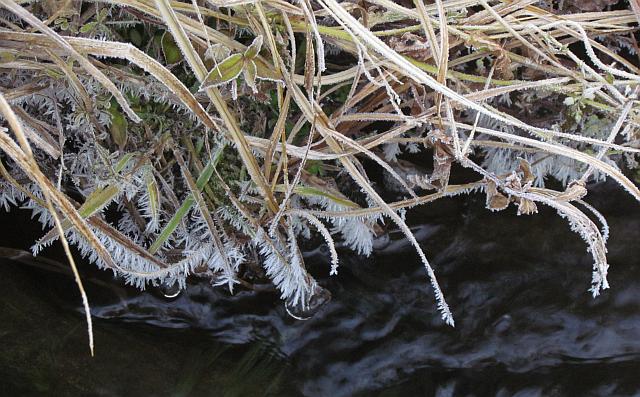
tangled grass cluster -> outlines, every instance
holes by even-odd
[[[190,274],[209,278],[213,285],[255,287],[256,280],[269,278],[294,316],[312,312],[327,296],[306,269],[297,241],[317,235],[325,239],[331,254],[330,274],[338,273],[337,237],[358,254],[369,255],[381,222],[388,219],[404,233],[427,271],[443,321],[453,326],[454,319],[425,253],[404,220],[408,209],[445,197],[484,190],[488,209],[498,211],[514,205],[519,214],[533,215],[540,204],[554,208],[585,241],[594,259],[592,295],[608,288],[606,248],[608,229],[604,217],[584,200],[589,181],[611,177],[639,201],[640,189],[627,177],[638,169],[640,107],[637,98],[640,75],[636,39],[639,11],[635,2],[482,0],[389,1],[285,0],[0,0],[0,149],[0,207],[26,206],[48,230],[34,245],[34,254],[59,238],[64,245],[81,291],[90,328],[88,302],[67,243],[77,246],[87,259],[143,289],[147,284],[184,287]],[[381,168],[406,198],[386,203],[368,177],[362,159]],[[472,170],[476,177],[463,184],[449,184],[453,164]],[[408,152],[432,159],[433,168],[424,173],[402,158]],[[560,190],[544,187],[553,178]]]

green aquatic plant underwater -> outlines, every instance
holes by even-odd
[[[306,270],[299,243],[322,237],[330,250],[330,275],[339,274],[337,242],[359,255],[372,255],[374,238],[394,227],[406,236],[427,272],[442,319],[453,327],[455,320],[424,249],[409,229],[411,208],[455,195],[484,192],[488,210],[499,211],[512,207],[521,215],[535,216],[540,205],[553,208],[585,242],[594,260],[591,293],[595,296],[608,287],[606,245],[608,230],[605,218],[585,200],[590,182],[611,178],[637,199],[640,108],[637,97],[640,78],[637,32],[640,11],[635,1],[604,2],[475,0],[396,1],[278,0],[0,0],[0,208],[28,208],[45,229],[33,246],[34,255],[58,239],[63,244],[83,299],[93,349],[89,303],[68,244],[74,245],[87,260],[142,289],[149,285],[183,290],[189,277],[207,278],[214,287],[259,289],[267,279],[278,291],[290,314],[301,319],[314,313],[330,296]],[[367,174],[378,167],[384,171],[385,192]]]

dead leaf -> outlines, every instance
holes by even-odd
[[[432,57],[429,43],[422,37],[406,31],[401,37],[391,37],[389,41],[389,46],[397,52],[401,54],[406,55],[420,61],[426,61]]]
[[[585,182],[581,180],[577,180],[579,181],[574,181],[569,184],[564,192],[556,197],[556,200],[559,201],[568,202],[581,199],[587,194],[587,190],[585,186]]]
[[[524,174],[524,176],[523,181],[525,185],[531,183],[535,180],[535,177],[532,171],[530,163],[525,159],[523,158],[519,158],[520,165],[519,166],[520,171]]]
[[[499,211],[503,210],[507,208],[509,203],[509,199],[504,195],[497,190],[497,186],[495,182],[491,180],[486,180],[486,206],[489,210],[494,211]]]
[[[522,198],[520,198],[519,203],[517,215],[530,215],[538,212],[537,206],[534,201],[528,199]]]

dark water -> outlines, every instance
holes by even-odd
[[[392,233],[388,241],[381,239],[374,258],[361,258],[342,253],[339,276],[328,278],[327,254],[323,247],[307,250],[307,262],[313,273],[334,298],[315,318],[303,322],[290,319],[274,294],[242,291],[233,295],[197,282],[177,299],[167,300],[155,292],[141,293],[112,282],[109,274],[86,269],[83,276],[92,305],[96,338],[96,358],[89,358],[85,326],[75,286],[63,267],[32,261],[3,260],[0,269],[0,288],[4,292],[0,305],[0,395],[208,396],[295,395],[321,396],[640,396],[640,206],[610,185],[603,185],[588,199],[607,216],[611,227],[609,250],[611,290],[593,300],[589,294],[592,261],[583,243],[554,212],[543,208],[538,216],[516,217],[513,210],[497,214],[484,210],[482,197],[444,201],[412,213],[416,234],[431,260],[456,319],[456,329],[445,326],[438,317],[425,273],[408,243]],[[18,247],[24,236],[12,233],[1,245]]]

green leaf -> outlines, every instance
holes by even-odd
[[[96,17],[96,18],[99,22],[103,22],[107,20],[108,15],[109,11],[107,8],[102,8],[98,13]]]
[[[117,106],[112,105],[108,110],[111,115],[111,120],[110,133],[113,140],[118,146],[121,151],[127,143],[128,133],[128,122],[124,114],[119,111]]]
[[[119,187],[115,185],[110,185],[104,188],[100,188],[91,193],[79,209],[78,212],[82,218],[87,218],[98,212],[111,202],[111,201],[120,191]]]
[[[256,62],[257,72],[257,78],[264,80],[279,82],[283,80],[280,75],[276,73],[275,69],[270,68],[259,62]]]
[[[161,45],[165,60],[166,64],[174,64],[181,61],[183,57],[171,34],[169,32],[165,32],[162,37],[161,41]]]
[[[235,54],[228,57],[217,65],[218,66],[210,71],[201,84],[200,88],[201,90],[208,87],[221,85],[237,78],[243,70],[244,62],[242,54]]]
[[[82,33],[87,33],[93,30],[94,30],[97,25],[97,22],[89,22],[80,27],[79,31]]]
[[[263,42],[263,36],[261,35],[257,35],[259,36],[256,36],[252,43],[247,48],[244,53],[244,55],[245,59],[252,60],[258,55],[261,49]]]
[[[120,159],[114,168],[115,172],[118,173],[122,172],[129,162],[135,155],[135,153],[127,153]]]
[[[614,80],[614,76],[611,73],[607,72],[604,77],[605,77],[605,79],[609,84],[613,84],[615,79]]]
[[[120,191],[119,187],[114,185],[110,185],[103,188],[99,188],[92,192],[78,210],[79,214],[82,219],[88,218],[97,213],[108,205]],[[58,236],[58,232],[56,228],[52,228],[47,234],[40,239],[40,241],[47,241],[57,237]],[[72,223],[67,217],[61,221],[61,227],[65,232],[73,227]]]
[[[51,77],[52,79],[59,80],[64,78],[66,76],[61,72],[60,72],[56,69],[48,68],[44,69],[44,70],[47,76]]]
[[[182,220],[188,213],[195,203],[195,198],[190,193],[183,203],[162,230],[157,238],[148,250],[150,254],[155,254],[171,236]],[[204,187],[208,182],[212,175],[215,167],[221,157],[222,151],[219,151],[214,157],[214,159],[207,164],[198,178],[196,182],[196,186],[199,191],[202,191]]]
[[[340,205],[352,208],[360,208],[359,205],[345,198],[340,197],[334,194],[330,190],[326,191],[318,189],[313,187],[305,186],[296,186],[293,191],[297,194],[305,196],[317,196],[324,197]],[[276,185],[274,190],[277,192],[286,192],[286,187],[282,184]]]
[[[318,176],[320,176],[324,174],[323,165],[322,161],[314,160],[308,160],[307,163],[307,171],[312,174]]]
[[[149,201],[150,214],[152,217],[152,219],[157,221],[159,213],[159,189],[150,167],[146,169],[144,176],[145,178],[145,183],[148,195]]]
[[[133,44],[137,47],[140,47],[142,44],[142,36],[140,32],[135,28],[131,28],[129,32],[129,38],[132,44]]]
[[[0,51],[0,62],[12,62],[16,60],[17,59],[16,55],[10,52]]]
[[[247,85],[251,88],[254,93],[258,92],[256,84],[257,69],[255,63],[250,60],[245,62],[245,66],[243,70],[243,76]]]

